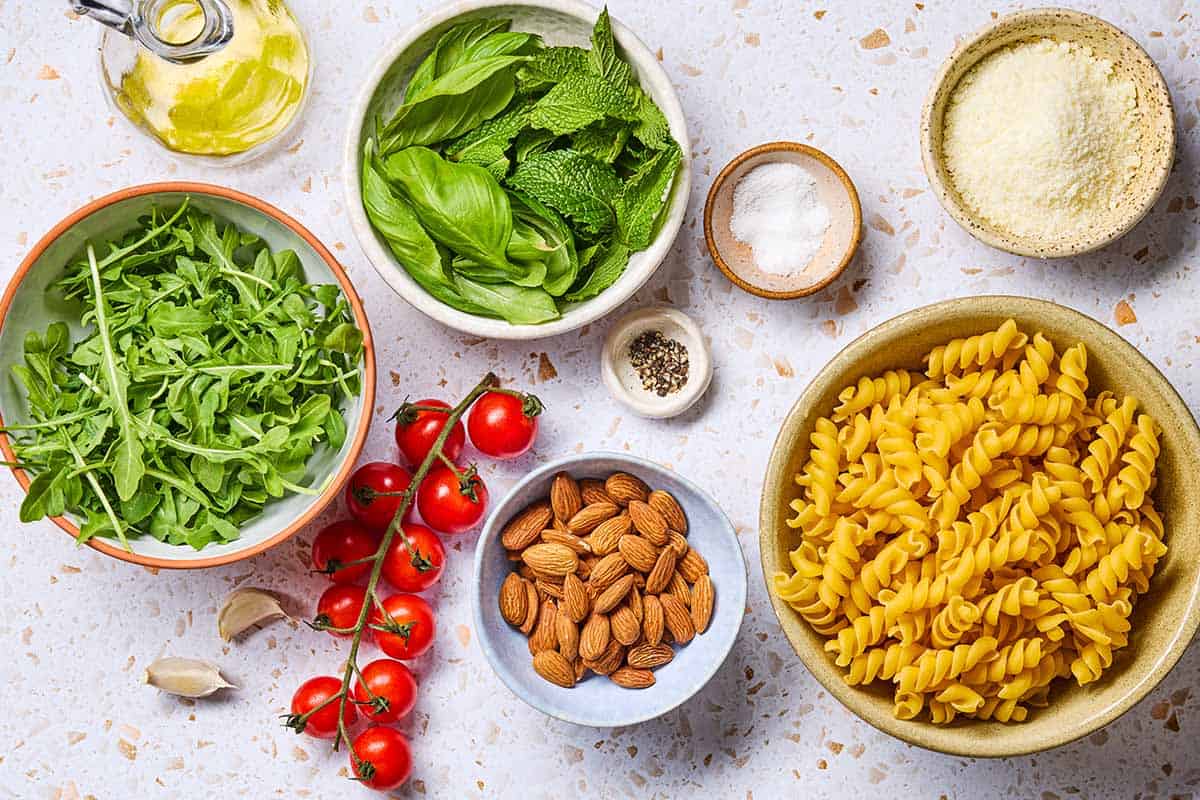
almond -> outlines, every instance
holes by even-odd
[[[664,546],[668,540],[668,528],[665,518],[646,503],[635,499],[627,507],[635,530],[656,546]]]
[[[586,479],[580,482],[581,497],[584,505],[589,505],[597,503],[610,503],[615,504],[614,500],[609,496],[605,490],[603,481],[591,479]]]
[[[530,581],[535,580],[537,576],[532,569],[522,562],[517,569],[518,574],[523,578]]]
[[[578,557],[574,551],[562,544],[550,543],[543,543],[531,546],[525,549],[522,554],[523,561],[535,571],[547,575],[565,575],[576,571],[578,564]]]
[[[632,531],[632,521],[628,515],[622,514],[601,523],[592,531],[587,540],[593,552],[602,556],[607,555],[615,551],[619,540],[621,536],[628,534]]]
[[[586,660],[593,661],[600,658],[609,644],[611,636],[610,622],[607,616],[600,614],[592,614],[584,625],[580,635],[579,654]]]
[[[642,669],[653,669],[665,665],[673,659],[674,651],[669,645],[661,644],[654,645],[647,643],[643,643],[630,648],[626,656],[627,664],[631,667]]]
[[[514,572],[510,572],[500,588],[498,601],[501,615],[510,625],[519,626],[524,622],[527,614],[527,597],[522,578]]]
[[[619,509],[615,504],[607,502],[601,502],[586,505],[567,522],[567,527],[570,532],[580,536],[591,532],[601,523],[617,515]]]
[[[689,586],[677,569],[672,576],[670,585],[667,591],[671,594],[686,607],[690,607],[691,599],[691,594]]]
[[[510,550],[522,550],[537,540],[541,532],[550,524],[553,515],[549,503],[537,503],[526,508],[510,521],[501,535],[501,541],[504,547]]]
[[[553,479],[550,491],[550,502],[553,514],[555,518],[564,522],[572,518],[583,506],[582,495],[578,484],[567,472],[558,472]]]
[[[574,668],[575,679],[577,683],[584,678],[588,670],[588,669],[582,657],[577,657],[573,664]]]
[[[556,649],[557,645],[556,609],[553,600],[547,599],[542,601],[539,611],[537,623],[528,641],[528,646],[531,653],[536,654],[543,651]]]
[[[573,661],[577,657],[580,640],[580,633],[577,624],[561,612],[556,614],[555,620],[556,628],[556,634],[559,652],[569,661]]]
[[[546,680],[563,688],[572,688],[575,684],[575,668],[569,660],[560,653],[554,650],[545,650],[536,653],[533,658],[533,666],[535,671]]]
[[[647,576],[645,589],[648,594],[658,594],[665,590],[670,583],[671,579],[675,572],[677,558],[674,550],[665,547],[660,553],[654,566]]]
[[[587,616],[589,610],[590,602],[585,586],[580,578],[573,574],[566,576],[563,585],[563,602],[560,606],[559,610],[562,614],[576,623],[582,622]]]
[[[603,558],[593,566],[588,585],[589,590],[601,591],[623,576],[629,570],[629,564],[620,553],[613,553]]]
[[[690,583],[694,583],[702,575],[708,574],[708,566],[705,560],[696,550],[689,548],[677,565],[678,570],[684,579]]]
[[[618,606],[633,586],[633,576],[625,575],[617,580],[610,586],[598,595],[593,602],[593,612],[600,614],[605,614]]]
[[[608,675],[620,668],[624,661],[625,647],[615,640],[611,638],[600,657],[592,661],[585,661],[588,668],[600,675]]]
[[[665,519],[669,528],[682,534],[686,534],[688,530],[687,518],[678,502],[673,495],[663,490],[654,490],[648,496],[647,503]]]
[[[589,579],[592,570],[594,566],[599,560],[593,556],[580,557],[579,565],[575,574],[581,579],[585,581]]]
[[[625,688],[636,689],[648,688],[655,684],[654,674],[648,670],[626,666],[614,670],[608,677],[614,683]]]
[[[550,524],[551,528],[550,529],[566,533],[569,532],[566,525],[566,522],[555,517]]]
[[[561,544],[569,548],[578,555],[590,554],[592,552],[590,544],[583,539],[571,533],[550,529],[541,532],[541,540],[546,543],[552,543]]]
[[[640,625],[644,615],[644,602],[641,592],[636,585],[630,591],[625,601],[634,613]]]
[[[557,600],[563,599],[563,589],[561,585],[542,578],[535,579],[535,586],[540,597],[544,599],[549,598]]]
[[[694,637],[695,631],[692,619],[686,606],[671,593],[658,596],[663,609],[665,626],[670,632],[674,641],[681,645],[686,645]]]
[[[715,601],[715,597],[712,583],[708,575],[704,575],[692,586],[691,599],[691,616],[696,633],[704,633],[710,623]]]
[[[622,644],[628,646],[633,644],[641,637],[641,627],[632,610],[626,605],[621,605],[614,610],[610,616],[611,636]]]
[[[666,546],[675,552],[677,559],[682,559],[690,548],[686,538],[680,533],[672,529],[668,534],[668,541]]]
[[[662,606],[658,598],[652,595],[643,598],[643,606],[644,610],[642,626],[643,634],[646,643],[653,646],[659,645],[662,641],[664,628],[664,614]]]
[[[540,601],[538,593],[533,583],[527,580],[522,580],[523,586],[526,596],[526,618],[520,627],[520,631],[527,636],[530,635],[534,628],[538,618],[540,609]]]
[[[650,572],[657,561],[657,552],[655,548],[647,539],[634,535],[627,535],[621,537],[618,543],[618,549],[621,555],[628,564],[638,571],[646,573]]]
[[[610,476],[605,482],[604,487],[605,491],[618,505],[625,506],[629,505],[631,501],[645,501],[649,493],[649,488],[643,481],[627,473],[619,472]]]

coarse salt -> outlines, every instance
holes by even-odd
[[[755,265],[764,272],[779,276],[792,276],[804,272],[818,252],[830,223],[830,210],[819,198],[817,181],[807,170],[795,163],[773,162],[755,167],[740,179],[734,190],[730,229],[736,239],[751,246]]]

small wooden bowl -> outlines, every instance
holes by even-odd
[[[782,141],[760,145],[742,153],[724,167],[713,182],[707,197],[704,213],[705,238],[712,258],[723,274],[742,290],[766,299],[792,299],[813,294],[826,287],[842,273],[851,261],[861,240],[862,212],[856,187],[842,167],[824,152],[800,143]],[[741,178],[757,166],[773,162],[790,162],[807,168],[816,180],[821,199],[829,207],[831,220],[822,246],[803,275],[785,278],[764,273],[754,264],[752,247],[735,239],[730,228],[734,190]]]
[[[924,171],[940,203],[958,224],[983,243],[1017,255],[1041,258],[1054,258],[1078,255],[1104,247],[1127,233],[1149,212],[1163,191],[1173,164],[1176,138],[1174,112],[1168,88],[1155,63],[1131,37],[1105,20],[1080,12],[1055,7],[1020,11],[1000,17],[957,46],[940,69],[922,109],[921,146]],[[983,219],[964,203],[947,172],[942,153],[944,113],[949,99],[962,77],[985,58],[1005,46],[1045,38],[1088,45],[1099,57],[1112,61],[1117,74],[1135,82],[1141,116],[1140,167],[1127,190],[1125,203],[1107,211],[1087,234],[1073,237],[1043,237],[1017,236]]]

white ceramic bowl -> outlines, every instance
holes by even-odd
[[[687,126],[678,97],[655,55],[626,27],[614,18],[612,25],[616,42],[634,70],[642,87],[664,112],[673,137],[680,143],[683,153],[679,171],[668,198],[669,207],[658,234],[648,248],[634,254],[622,276],[598,297],[567,307],[560,318],[540,325],[515,325],[505,321],[467,314],[445,305],[422,289],[396,260],[368,220],[361,201],[360,175],[363,146],[377,116],[386,119],[397,106],[412,72],[444,32],[455,25],[471,19],[501,17],[513,19],[512,30],[540,33],[548,45],[589,46],[589,37],[600,10],[577,0],[525,0],[521,2],[501,2],[497,0],[461,0],[427,15],[395,41],[377,60],[351,113],[345,144],[342,173],[349,216],[357,239],[380,276],[409,303],[428,316],[452,328],[478,336],[515,340],[543,338],[572,331],[596,320],[622,305],[654,274],[672,245],[686,213],[690,187],[690,162]]]

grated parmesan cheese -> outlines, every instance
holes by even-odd
[[[949,99],[944,117],[943,154],[950,179],[965,203],[984,219],[1014,235],[1058,239],[1087,233],[1095,221],[1095,213],[1118,207],[1140,164],[1137,92],[1134,82],[1116,75],[1112,62],[1094,56],[1089,46],[1044,39],[1007,47],[985,58],[962,78]]]

